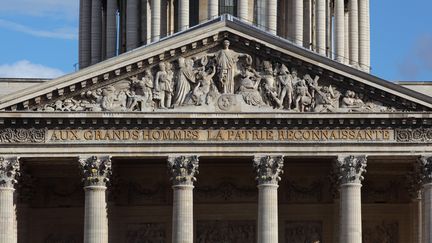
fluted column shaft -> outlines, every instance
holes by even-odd
[[[14,237],[15,233],[14,225],[15,211],[13,202],[14,188],[0,187],[0,243],[12,243],[16,237]]]
[[[189,0],[178,0],[178,6],[179,10],[178,15],[178,23],[179,29],[180,31],[185,30],[189,28]]]
[[[117,23],[116,19],[117,9],[117,1],[115,0],[107,0],[107,4],[106,23],[106,58],[110,58],[115,56],[116,54],[117,32]]]
[[[276,35],[277,31],[277,0],[267,0],[267,17],[266,15],[267,21],[267,27],[269,32]]]
[[[316,1],[316,48],[318,53],[322,55],[326,55],[326,1],[324,0],[319,0],[321,1]]]
[[[91,63],[92,65],[97,63],[101,61],[102,53],[102,5],[101,0],[92,0],[91,24]]]
[[[432,242],[432,155],[428,155],[426,156],[422,156],[418,159],[420,170],[420,178],[422,186],[422,192],[421,196],[422,200],[422,210],[423,208],[422,217],[422,243],[428,243]]]
[[[345,64],[349,64],[350,62],[350,51],[349,32],[349,12],[347,11],[345,11],[344,18],[344,38],[344,62]]]
[[[245,21],[248,20],[249,16],[248,15],[248,0],[238,0],[238,17],[243,20]]]
[[[350,0],[349,3],[349,13],[350,11],[349,20],[349,37],[350,55],[349,53],[350,59],[350,64],[353,65],[357,66],[359,61],[359,26],[358,5],[358,0]]]
[[[15,157],[0,157],[0,243],[17,243],[16,219],[16,215],[14,201],[14,186],[17,181],[17,177],[19,174],[19,158]]]
[[[90,65],[91,59],[91,12],[92,6],[91,1],[87,0],[80,0],[80,8],[79,31],[79,65],[80,69],[84,68]]]
[[[127,4],[126,9],[126,50],[129,51],[138,47],[139,41],[139,35],[138,28],[139,24],[138,19],[139,10],[138,6],[138,0],[129,0],[125,3]]]
[[[212,19],[218,16],[219,14],[219,0],[208,0],[208,19]],[[240,3],[239,4],[240,6]]]
[[[337,168],[339,172],[340,194],[340,211],[339,234],[339,242],[350,243],[362,243],[362,226],[361,203],[361,182],[363,179],[363,175],[366,171],[366,156],[340,156],[338,159]]]
[[[172,230],[172,243],[193,243],[193,188],[194,188],[193,184],[196,180],[195,175],[198,174],[198,156],[179,156],[177,157],[168,157],[168,168],[171,174],[171,179],[173,183],[173,207]]]
[[[160,38],[160,37],[161,31],[160,33],[161,27],[160,29],[161,21],[161,0],[151,0],[151,36],[152,42],[158,41]]]
[[[90,157],[80,157],[79,161],[83,173],[85,197],[84,228],[84,243],[108,243],[108,221],[106,197],[106,184],[109,180],[109,176],[111,175],[111,157],[108,156],[104,157],[99,157],[94,156]]]
[[[258,218],[257,243],[273,243],[278,242],[278,183],[281,179],[280,176],[283,172],[283,156],[255,156],[254,161],[254,165],[257,175],[256,179],[258,183],[258,191],[259,195],[258,200]]]
[[[304,6],[304,14],[303,25],[304,23],[303,30],[303,46],[308,49],[310,49],[312,46],[313,42],[312,37],[313,39],[312,32],[312,28],[313,24],[311,11],[312,9],[312,1],[310,0],[305,0],[303,4]]]
[[[304,13],[303,4],[303,0],[293,0],[293,35],[294,41],[297,45],[302,46],[303,44],[303,23],[304,18],[303,11]]]
[[[345,19],[344,0],[335,0],[335,17],[334,21],[335,29],[335,59],[340,62],[343,62],[345,54],[344,55],[345,45]]]
[[[370,59],[369,61],[370,45],[370,39],[369,12],[369,0],[360,0],[359,3],[359,56],[359,60],[360,68],[364,71],[370,72],[369,71],[369,67]]]
[[[422,202],[424,211],[422,213],[423,218],[422,222],[423,234],[423,243],[428,243],[432,242],[432,183],[428,183],[424,184],[422,189],[423,193],[422,198],[423,198]]]

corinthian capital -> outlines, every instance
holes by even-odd
[[[428,156],[423,156],[419,157],[418,161],[419,165],[420,175],[420,179],[422,184],[427,184],[432,183],[432,155],[426,155]]]
[[[106,186],[106,183],[109,182],[109,178],[112,174],[111,165],[111,156],[92,156],[88,157],[79,157],[79,163],[82,170],[83,176],[83,180],[86,186]]]
[[[168,159],[168,168],[171,174],[171,180],[173,181],[173,185],[192,185],[196,180],[195,176],[199,173],[198,169],[199,165],[199,160],[198,156],[170,156]]]
[[[339,156],[337,160],[336,168],[339,174],[338,179],[340,184],[353,183],[361,183],[364,179],[363,175],[366,171],[367,161],[367,156],[355,156],[349,155],[351,156]]]
[[[13,188],[14,186],[17,182],[17,178],[20,174],[20,170],[19,157],[0,157],[0,187],[7,188]]]
[[[281,180],[280,175],[283,174],[283,156],[255,156],[254,159],[253,163],[255,170],[257,174],[256,181],[257,179],[258,184],[277,184]]]

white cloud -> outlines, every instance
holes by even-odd
[[[0,19],[0,28],[3,28],[11,30],[28,34],[33,36],[40,37],[52,38],[65,39],[69,39],[73,40],[77,39],[77,34],[78,30],[76,28],[72,27],[66,27],[57,29],[49,30],[42,30],[36,29],[10,21]]]
[[[65,19],[78,19],[79,0],[5,0],[0,2],[0,13],[10,13],[26,15],[37,16],[47,16]]]
[[[64,75],[64,72],[58,69],[53,68],[38,64],[34,64],[26,60],[22,60],[12,64],[6,64],[0,65],[0,77],[9,78],[55,78]]]

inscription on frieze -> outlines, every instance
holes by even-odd
[[[37,129],[33,128],[27,129],[22,128],[16,129],[8,129],[0,130],[0,143],[6,144],[9,143],[90,143],[94,142],[111,143],[142,143],[175,142],[236,142],[240,143],[257,142],[284,142],[289,143],[328,142],[349,143],[394,142],[407,142],[424,143],[432,141],[432,129],[399,129],[395,130],[391,129],[264,129],[164,129],[92,129]]]

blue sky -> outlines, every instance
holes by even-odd
[[[74,71],[74,66],[78,61],[78,0],[14,0],[0,2],[0,77],[54,77]],[[409,2],[405,0],[371,0],[371,43],[372,73],[384,79],[395,81],[407,80],[418,81],[432,81],[432,17],[430,13],[432,6],[432,0],[420,0]]]

